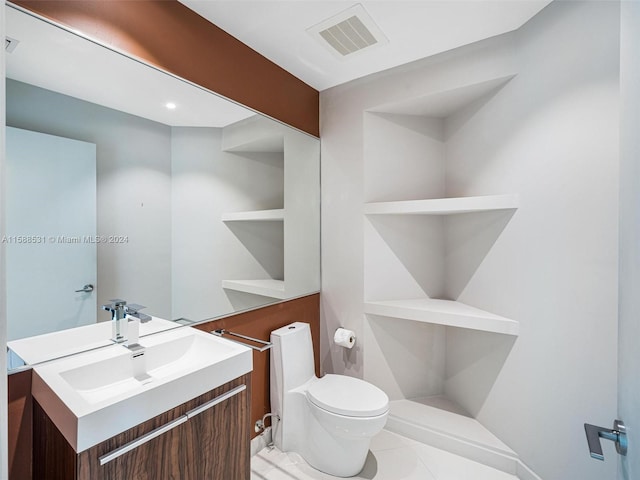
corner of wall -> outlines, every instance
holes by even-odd
[[[0,478],[4,479],[8,478],[8,471],[7,402],[3,400],[0,404]],[[2,353],[6,351],[7,336],[6,307],[6,286],[5,267],[0,270],[0,345]],[[0,371],[4,373],[0,377],[0,398],[7,399],[7,374],[6,355],[2,354],[0,358]],[[5,49],[0,54],[0,105],[5,105]],[[0,212],[4,211],[5,158],[3,153],[0,157]],[[3,107],[0,113],[0,151],[5,152],[5,129],[6,125],[5,110]],[[0,241],[0,265],[5,265],[5,243]],[[4,7],[0,11],[0,31],[5,31],[5,20]],[[0,237],[4,236],[5,232],[4,215],[0,215]]]

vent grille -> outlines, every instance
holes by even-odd
[[[361,5],[358,4],[306,30],[314,36],[333,52],[341,57],[345,57],[354,53],[382,43],[387,43],[387,39]]]
[[[5,50],[8,54],[9,53],[13,52],[17,46],[19,42],[19,41],[10,37],[6,36],[5,39]]]
[[[319,32],[320,36],[336,50],[343,55],[347,55],[375,44],[379,42],[376,39],[357,16],[355,15],[329,28]]]

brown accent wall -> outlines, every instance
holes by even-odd
[[[117,1],[83,0],[11,0],[16,4],[59,23],[73,28],[97,40],[129,53],[161,68],[313,135],[319,136],[319,92],[175,0],[121,0]]]
[[[198,329],[209,332],[221,328],[237,333],[268,341],[271,331],[297,321],[310,323],[313,343],[316,375],[320,376],[319,346],[320,336],[320,294],[315,294],[309,296],[269,306],[253,311],[198,325]],[[270,363],[269,359],[270,354],[268,350],[264,352],[254,351],[253,356],[251,413],[251,424],[270,411],[270,377],[269,373]],[[271,425],[267,419],[267,425]]]
[[[32,478],[33,417],[31,388],[32,370],[28,370],[8,376],[8,465],[10,480],[28,480]]]
[[[271,331],[296,321],[310,323],[314,350],[316,373],[319,377],[320,364],[319,360],[320,316],[320,293],[307,296],[198,325],[198,329],[209,332],[221,328],[267,341]],[[31,370],[8,375],[8,392],[9,480],[32,480],[33,434],[33,402],[31,394]],[[269,351],[261,352],[253,351],[253,370],[251,374],[251,426],[266,413],[270,412],[270,398]]]

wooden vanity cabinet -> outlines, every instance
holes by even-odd
[[[247,374],[109,439],[80,453],[76,453],[39,405],[34,400],[34,478],[44,480],[250,480],[250,374]],[[133,448],[117,456],[127,444]]]

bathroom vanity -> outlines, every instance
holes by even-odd
[[[34,478],[46,480],[69,479],[87,480],[150,479],[156,480],[178,478],[182,480],[221,479],[250,479],[250,451],[249,447],[250,431],[250,375],[246,374],[238,378],[106,440],[80,453],[75,452],[60,431],[38,403],[34,401]],[[174,427],[170,427],[187,413],[244,385],[244,389]],[[104,459],[124,445],[151,437],[155,433],[161,432],[158,436],[105,463]]]
[[[70,479],[103,480],[128,479],[151,480],[174,479],[186,480],[219,479],[248,480],[250,448],[250,375],[252,368],[252,354],[249,348],[191,328],[185,327],[144,338],[133,348],[119,345],[71,356],[34,367],[32,375],[34,448],[33,477],[42,480]]]

